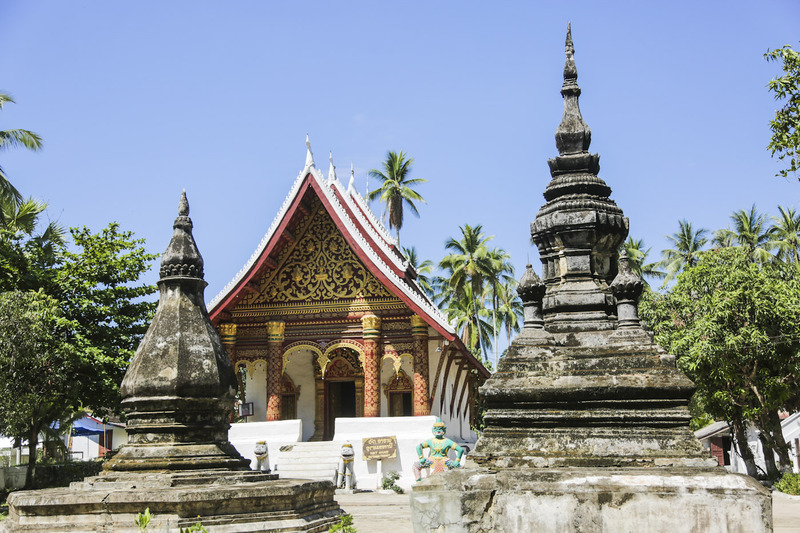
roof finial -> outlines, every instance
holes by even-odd
[[[310,168],[315,166],[315,165],[309,139],[309,135],[307,133],[306,140],[307,152],[305,166],[306,168]]]
[[[189,206],[188,201],[186,196],[186,192],[185,187],[182,191],[181,196],[179,203],[179,207],[178,212],[179,216],[189,216]]]
[[[351,162],[351,173],[347,189],[350,190],[354,188],[354,169],[352,161]]]
[[[330,163],[328,177],[329,180],[332,181],[336,180],[335,166],[333,162],[332,153],[330,150],[329,155],[329,159]]]
[[[587,152],[591,141],[591,132],[581,115],[578,102],[581,90],[577,82],[577,71],[574,59],[574,47],[571,32],[571,24],[568,25],[565,47],[566,59],[564,70],[564,80],[561,91],[564,101],[564,114],[561,122],[556,132],[556,143],[560,156]]]

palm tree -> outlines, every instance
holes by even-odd
[[[646,263],[647,256],[649,255],[651,248],[644,249],[644,243],[642,239],[634,239],[630,237],[623,243],[620,248],[626,251],[629,259],[629,263],[633,271],[644,278],[645,276],[657,279],[662,279],[666,277],[666,273],[658,268],[660,263]]]
[[[474,353],[484,354],[490,345],[492,328],[487,320],[489,313],[482,305],[483,295],[476,297],[472,292],[472,287],[469,283],[463,287],[463,291],[458,298],[454,293],[448,301],[444,311],[448,319],[458,333],[463,343]],[[481,355],[483,361],[488,360]]]
[[[34,151],[41,149],[42,145],[42,140],[38,135],[28,130],[22,129],[14,129],[10,130],[0,130],[0,151],[11,148],[22,147]],[[20,193],[10,182],[0,166],[0,197],[12,197],[17,203],[22,202],[22,197]],[[9,94],[0,93],[0,110],[2,110],[4,105],[8,103],[14,103],[13,98]]]
[[[499,293],[503,284],[506,284],[514,281],[514,268],[510,260],[510,255],[502,249],[494,248],[489,253],[490,261],[489,270],[486,276],[487,287],[491,295],[492,309],[492,313],[494,360],[494,366],[497,367],[498,357],[498,346],[497,334],[498,328],[497,311],[500,305],[500,300]]]
[[[499,298],[500,304],[497,310],[497,321],[498,325],[504,328],[507,336],[507,341],[510,346],[512,334],[520,332],[520,320],[523,315],[523,305],[516,291],[517,281],[512,279],[506,283],[499,284],[497,293]]]
[[[465,293],[465,288],[468,284],[471,289],[470,293],[474,301],[473,308],[478,309],[478,297],[482,295],[485,279],[491,276],[493,259],[486,245],[494,236],[484,236],[482,225],[471,226],[467,224],[459,228],[463,237],[459,240],[450,237],[445,244],[445,248],[453,252],[442,259],[439,266],[444,271],[449,274],[448,284],[455,298],[460,298]]]
[[[736,241],[736,234],[728,228],[715,230],[712,237],[711,244],[713,248],[725,248],[734,246]]]
[[[31,198],[18,202],[11,196],[0,196],[0,229],[5,230],[13,234],[20,234],[29,237],[43,247],[61,246],[65,244],[66,230],[56,222],[50,221],[40,234],[35,234],[40,222],[40,216],[46,209],[47,203],[38,201]]]
[[[767,215],[758,213],[754,203],[749,211],[741,210],[734,212],[731,216],[734,227],[735,240],[742,246],[746,248],[753,261],[760,262],[766,262],[773,259],[768,250],[772,247],[770,230],[767,226]]]
[[[419,217],[419,213],[414,203],[416,201],[425,202],[421,195],[411,188],[411,186],[428,181],[421,178],[409,178],[414,158],[408,158],[404,152],[389,151],[383,164],[383,171],[373,169],[369,171],[369,177],[381,180],[381,186],[368,194],[368,200],[378,199],[386,204],[384,209],[383,216],[384,221],[388,218],[389,228],[396,228],[398,245],[399,245],[399,232],[403,225],[404,215],[403,207],[404,203],[415,216]]]
[[[773,217],[774,224],[770,230],[770,233],[778,249],[777,256],[778,260],[800,263],[800,217],[793,208],[786,208],[778,206],[780,217]]]
[[[416,249],[412,246],[411,248],[402,248],[403,253],[412,267],[417,272],[417,282],[423,290],[430,298],[435,293],[431,284],[432,280],[430,276],[432,274],[433,264],[430,260],[419,261]]]
[[[707,242],[705,235],[708,233],[706,229],[699,229],[695,230],[689,221],[681,220],[679,223],[679,231],[672,235],[666,236],[673,244],[673,248],[662,251],[662,260],[659,265],[667,269],[667,274],[664,280],[665,284],[686,268],[690,268],[696,264],[700,252]]]

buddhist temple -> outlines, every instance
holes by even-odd
[[[461,440],[470,440],[476,389],[490,374],[467,349],[443,315],[418,285],[415,270],[399,250],[398,245],[353,186],[353,170],[347,188],[338,180],[331,156],[327,178],[316,167],[308,138],[306,161],[275,218],[249,261],[209,306],[210,316],[238,374],[240,400],[248,409],[248,422],[302,420],[302,441],[322,441],[334,439],[336,418],[440,416]]]

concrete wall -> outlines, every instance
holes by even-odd
[[[289,360],[284,371],[291,379],[294,383],[296,389],[299,388],[299,395],[297,401],[297,415],[303,422],[302,426],[303,430],[302,440],[307,441],[313,434],[315,429],[314,424],[316,407],[315,402],[315,382],[313,370],[312,359],[315,355],[309,350],[298,350],[289,355]]]
[[[435,416],[422,417],[343,418],[337,419],[334,442],[340,443],[351,442],[355,453],[354,472],[357,488],[374,489],[382,478],[378,472],[377,461],[365,461],[363,457],[362,439],[369,437],[396,436],[398,446],[398,453],[396,458],[381,461],[381,470],[384,475],[390,471],[397,471],[402,475],[397,484],[408,491],[415,480],[412,471],[412,464],[417,461],[416,446],[432,436],[432,426],[436,420]],[[448,437],[461,444],[458,438],[450,433],[448,428]],[[451,459],[457,455],[451,451]]]
[[[245,387],[246,389],[246,402],[252,402],[254,409],[254,416],[248,417],[248,421],[258,422],[262,422],[266,420],[266,363],[263,361],[256,361],[253,365],[254,370],[251,373],[248,369]]]
[[[291,420],[287,421],[242,423],[232,424],[229,433],[229,440],[242,456],[251,460],[251,468],[255,468],[256,463],[254,448],[257,441],[266,441],[268,446],[270,469],[274,470],[280,447],[287,444],[300,442],[303,431],[301,420]]]

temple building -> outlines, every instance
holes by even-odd
[[[211,320],[218,330],[239,377],[240,398],[252,423],[302,419],[302,441],[333,440],[336,418],[373,417],[440,416],[447,424],[451,433],[470,441],[476,390],[490,374],[466,348],[451,325],[416,282],[417,273],[402,254],[396,243],[353,186],[353,171],[346,189],[337,178],[332,158],[327,178],[316,168],[308,139],[306,162],[269,229],[247,264],[209,305]]]

